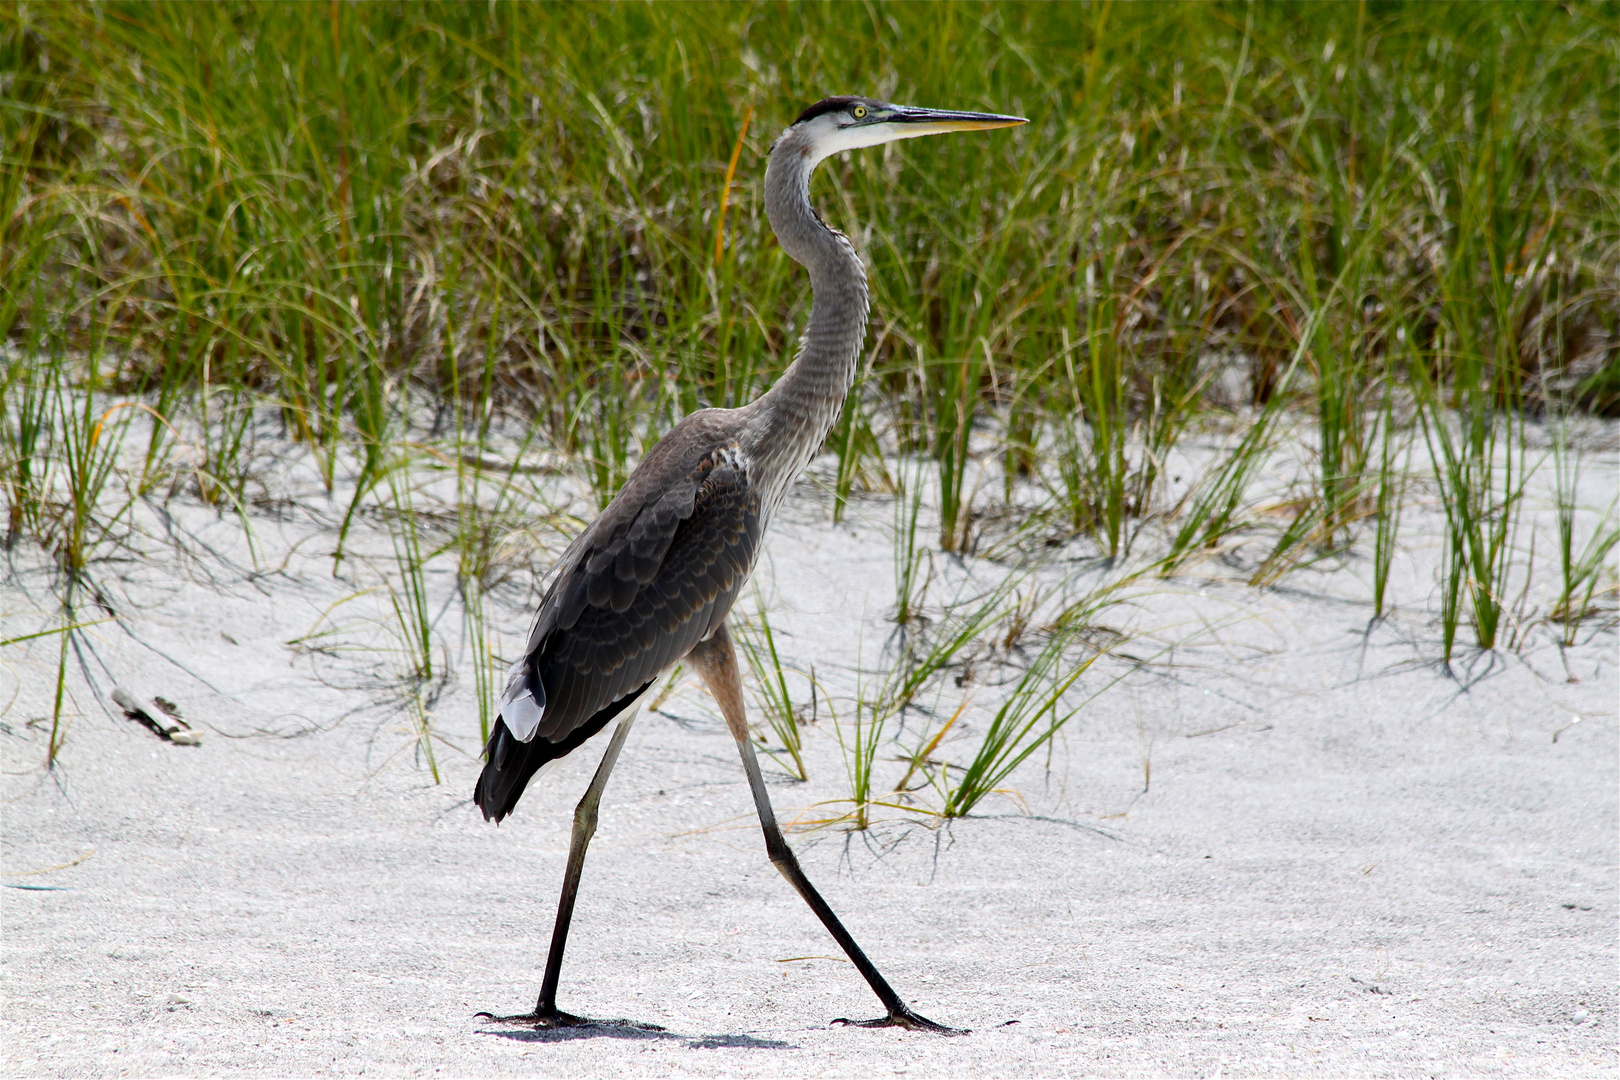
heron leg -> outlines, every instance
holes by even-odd
[[[764,835],[769,860],[802,897],[868,983],[887,1011],[885,1016],[865,1021],[835,1020],[833,1023],[867,1027],[897,1026],[952,1035],[965,1033],[922,1017],[907,1006],[878,971],[804,873],[778,826],[748,730],[735,652],[724,624],[707,641],[699,645],[689,656],[719,706],[738,745]]]
[[[556,997],[565,947],[588,846],[597,827],[599,803],[609,776],[621,751],[636,715],[637,707],[633,704],[618,724],[605,753],[583,797],[576,807],[570,850],[551,943],[538,1002],[532,1020],[540,1028],[568,1027],[589,1024],[589,1020],[560,1012],[556,1006]],[[531,1020],[530,1016],[511,1019]]]

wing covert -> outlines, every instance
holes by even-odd
[[[525,743],[537,737],[559,745],[606,706],[638,690],[708,636],[730,610],[757,557],[760,535],[760,500],[734,444],[712,446],[649,476],[634,475],[611,505],[563,557],[564,566],[545,597],[528,649],[503,697],[502,714],[512,735]]]

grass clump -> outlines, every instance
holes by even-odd
[[[832,222],[851,228],[872,264],[877,329],[871,379],[838,449],[862,453],[860,431],[894,432],[941,463],[942,547],[960,547],[974,451],[968,435],[990,409],[1012,413],[1014,471],[1044,444],[1039,430],[1087,430],[1068,452],[1090,460],[1081,518],[1115,552],[1126,515],[1147,509],[1122,483],[1151,488],[1156,455],[1124,463],[1121,435],[1185,423],[1205,356],[1240,357],[1251,402],[1309,391],[1325,428],[1323,497],[1357,464],[1357,387],[1390,367],[1387,328],[1411,324],[1426,362],[1452,378],[1457,348],[1517,358],[1508,377],[1530,395],[1562,392],[1607,408],[1604,344],[1616,326],[1605,237],[1614,218],[1613,63],[1601,9],[1437,4],[1383,13],[1360,4],[1238,10],[1215,6],[880,7],[881,35],[853,8],[755,12],[725,5],[416,7],[16,5],[0,25],[8,212],[1,329],[82,351],[96,333],[115,346],[117,383],[216,419],[208,471],[224,480],[237,456],[244,393],[277,404],[290,435],[320,448],[329,475],[342,442],[359,447],[366,481],[380,477],[388,376],[464,396],[475,413],[506,406],[532,414],[562,451],[587,456],[599,498],[610,493],[644,442],[698,403],[739,404],[786,366],[808,288],[770,241],[760,206],[761,158],[801,104],[838,89],[1021,111],[1033,122],[994,141],[938,140],[835,161],[816,193]],[[1432,307],[1506,292],[1515,298],[1498,319],[1483,312],[1437,349]],[[1279,382],[1306,329],[1313,387]]]
[[[513,416],[604,505],[650,443],[693,408],[750,401],[790,363],[809,305],[809,282],[772,241],[762,208],[763,163],[773,138],[805,104],[833,92],[1024,114],[1031,123],[987,138],[925,140],[837,158],[821,168],[812,197],[829,222],[851,234],[870,266],[874,319],[861,377],[833,433],[835,517],[865,491],[894,492],[893,457],[918,462],[898,521],[897,620],[912,638],[876,711],[903,708],[1000,616],[913,633],[929,581],[917,521],[923,479],[935,486],[940,550],[972,555],[989,520],[1019,516],[1058,546],[1074,538],[1117,561],[1150,536],[1166,574],[1253,532],[1263,469],[1302,419],[1314,433],[1292,518],[1247,576],[1261,586],[1373,532],[1372,608],[1383,614],[1406,482],[1409,399],[1452,518],[1439,613],[1447,659],[1466,620],[1479,647],[1495,647],[1519,530],[1527,416],[1620,412],[1620,154],[1612,9],[1603,5],[972,4],[761,7],[741,4],[396,6],[17,3],[0,11],[0,476],[7,544],[42,543],[73,583],[96,558],[123,500],[188,493],[240,513],[253,475],[255,416],[272,415],[344,501],[334,571],[356,515],[401,499],[389,477],[424,403],[457,471],[457,589],[481,698],[493,695],[485,612],[495,533],[522,495],[488,468],[494,419]],[[1561,531],[1564,627],[1589,606],[1610,533],[1584,548]],[[153,414],[127,496],[107,462],[133,430],[134,402]],[[407,571],[399,618],[417,674],[435,665]],[[1190,433],[1221,446],[1171,499],[1165,471]],[[405,536],[400,565],[428,556]]]
[[[953,780],[942,776],[943,802],[941,812],[946,818],[968,815],[985,797],[998,789],[1021,763],[1046,744],[1079,712],[1080,706],[1067,706],[1062,699],[1099,655],[1074,665],[1064,662],[1072,644],[1069,635],[1059,632],[1048,640],[996,712],[970,761]]]
[[[1582,623],[1593,611],[1593,600],[1609,555],[1620,543],[1620,525],[1616,525],[1616,510],[1620,505],[1620,493],[1613,497],[1600,516],[1597,526],[1583,546],[1576,543],[1579,477],[1581,472],[1580,452],[1571,445],[1568,421],[1557,424],[1554,434],[1555,493],[1559,592],[1549,617],[1563,624],[1562,642],[1568,647],[1575,643]]]
[[[731,619],[737,643],[755,679],[758,704],[770,728],[781,744],[780,750],[764,746],[765,751],[780,763],[786,764],[778,755],[784,753],[791,762],[790,774],[799,780],[808,780],[809,774],[803,759],[803,740],[799,712],[791,698],[784,669],[777,649],[775,632],[756,591],[756,616],[747,620]]]

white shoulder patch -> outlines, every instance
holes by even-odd
[[[525,676],[526,658],[515,662],[509,670],[509,680],[502,698],[500,715],[511,735],[520,742],[527,743],[533,740],[544,711],[545,701],[543,688],[531,689]]]

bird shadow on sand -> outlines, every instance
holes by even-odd
[[[688,1049],[710,1049],[729,1048],[774,1050],[797,1049],[797,1045],[779,1040],[755,1038],[745,1034],[728,1034],[697,1036],[687,1035],[626,1020],[596,1020],[580,1026],[542,1029],[529,1026],[515,1027],[488,1026],[500,1021],[487,1021],[476,1030],[478,1034],[493,1035],[514,1041],[529,1043],[558,1043],[583,1039],[606,1038],[633,1040],[666,1040],[681,1043]]]

